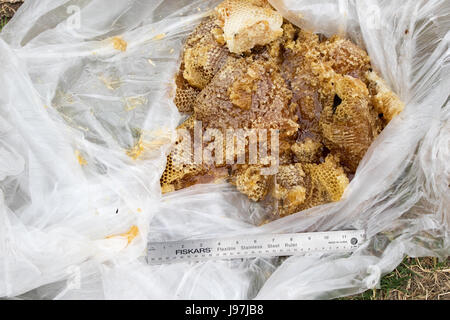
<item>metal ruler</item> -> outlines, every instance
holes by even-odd
[[[315,253],[330,252],[351,252],[357,249],[365,239],[365,232],[362,230],[352,230],[350,231],[316,232],[312,233],[282,234],[267,234],[218,239],[190,240],[162,242],[155,242],[149,243],[147,260],[149,264],[164,264],[187,261],[201,261],[217,259],[227,259],[261,257],[268,257],[302,255]]]

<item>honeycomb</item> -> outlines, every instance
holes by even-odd
[[[293,164],[283,165],[279,166],[279,171],[274,178],[274,187],[271,195],[274,199],[276,208],[281,216],[286,215],[295,211],[295,208],[299,207],[304,201],[306,197],[306,193],[305,182],[306,176],[301,163],[297,163]]]
[[[299,140],[302,141],[307,138],[311,138],[320,141],[320,135],[319,121],[322,110],[322,106],[320,102],[320,82],[313,67],[320,59],[319,44],[319,37],[313,33],[301,30],[299,30],[292,36],[298,38],[296,40],[288,39],[284,46],[284,56],[281,66],[283,77],[288,84],[292,92],[292,98],[290,102],[290,106],[298,116],[299,120]]]
[[[389,89],[385,81],[378,76],[374,71],[366,71],[366,78],[369,82],[369,89],[372,95],[372,102],[374,106],[376,111],[380,114],[385,121],[389,122],[396,116],[402,112],[405,106],[403,102],[398,98],[398,96]]]
[[[266,61],[250,57],[242,59],[231,59],[213,79],[210,83],[199,95],[194,105],[194,117],[202,122],[207,126],[214,126],[218,128],[232,128],[236,129],[243,128],[253,129],[260,128],[266,128],[279,129],[284,135],[288,136],[296,133],[298,129],[297,118],[285,105],[289,102],[291,93],[276,66],[272,61]]]
[[[275,40],[283,34],[283,29],[281,28],[283,21],[281,14],[272,9],[267,0],[224,0],[215,10],[218,24],[223,30],[224,39],[230,52],[238,54],[248,51],[257,45],[265,45]]]
[[[323,155],[324,146],[320,141],[314,140],[310,138],[306,138],[303,142],[297,142],[291,145],[290,147],[295,156],[297,161],[301,163],[315,163],[320,161],[320,159]]]
[[[333,88],[324,100],[323,109],[320,119],[320,124],[324,145],[334,154],[339,156],[343,164],[353,172],[355,172],[359,163],[375,138],[381,130],[380,122],[377,114],[369,105],[370,101],[368,87],[360,80],[347,75],[343,76],[338,74],[333,74],[332,70],[330,81]]]
[[[188,38],[182,51],[182,62],[178,73],[175,80],[176,88],[174,103],[182,113],[193,113],[193,106],[197,96],[226,62],[230,52],[224,47],[224,43],[220,36],[220,30],[212,16],[201,23]]]
[[[215,9],[213,13],[198,26],[188,38],[183,49],[179,71],[175,80],[177,87],[175,102],[180,112],[187,113],[190,117],[178,127],[180,135],[167,159],[166,168],[161,178],[161,186],[164,193],[188,187],[200,183],[227,181],[252,201],[262,203],[273,209],[273,219],[341,199],[361,160],[374,140],[389,122],[404,109],[404,105],[381,78],[373,71],[368,54],[349,40],[334,36],[329,38],[298,28],[282,18],[265,0],[226,0]],[[264,128],[271,145],[257,146],[258,163],[251,163],[249,153],[253,147],[250,141],[251,132]],[[200,161],[192,162],[194,133],[203,134],[200,145],[203,151]],[[213,163],[205,155],[205,149],[211,155],[226,161]],[[228,130],[239,130],[244,136],[227,137]],[[201,130],[196,130],[195,123],[201,123]],[[278,139],[276,148],[271,138]],[[262,138],[258,130],[254,137]],[[245,146],[239,150],[234,149],[238,145]],[[217,133],[211,137],[210,130]]]
[[[320,164],[306,164],[302,167],[309,178],[306,186],[307,192],[307,196],[303,204],[296,208],[295,212],[307,209],[326,203],[339,201],[349,183],[349,178],[340,164],[338,157],[334,156],[331,154],[326,157],[324,162]]]
[[[226,62],[230,53],[216,37],[214,31],[219,29],[213,18],[210,18],[200,24],[189,37],[185,45],[183,52],[183,61],[184,65],[183,76],[191,86],[199,89],[203,89]]]
[[[233,183],[240,192],[248,196],[250,200],[257,201],[261,201],[266,195],[268,193],[270,176],[262,175],[258,166],[243,166],[234,174],[235,180]]]
[[[194,182],[188,179],[204,173],[205,175],[206,171],[202,164],[195,164],[192,159],[192,146],[184,144],[186,137],[180,134],[171,153],[168,155],[165,169],[160,179],[160,181],[162,188],[162,192],[165,193],[178,190],[194,184]],[[182,129],[186,130],[191,138],[193,132],[195,119],[193,117],[189,117],[186,121],[181,124],[177,129]],[[190,152],[186,152],[188,147]]]
[[[176,82],[176,92],[174,102],[180,112],[185,113],[192,113],[193,109],[194,103],[197,97],[201,90],[198,89],[191,86],[183,76],[184,66],[182,66],[180,73],[176,77],[175,84]]]
[[[336,73],[343,75],[349,75],[355,78],[364,79],[365,73],[371,69],[370,59],[366,52],[350,41],[333,35],[331,39],[320,44],[320,53],[324,56],[323,61],[330,65]]]

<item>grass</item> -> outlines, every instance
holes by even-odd
[[[11,1],[0,1],[0,32],[7,23],[16,12],[21,5],[22,5],[23,1],[16,1],[12,4]]]
[[[3,15],[0,19],[0,32],[2,31],[3,27],[7,24],[8,20],[8,18],[4,16]]]
[[[380,282],[380,289],[369,290],[359,295],[343,298],[345,300],[450,300],[450,258],[440,263],[436,258],[405,258],[401,264],[391,273],[382,278]]]

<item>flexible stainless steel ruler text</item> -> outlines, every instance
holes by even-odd
[[[218,239],[191,240],[160,242],[149,243],[147,260],[149,264],[163,264],[187,261],[202,261],[216,259],[226,259],[260,257],[268,257],[300,255],[323,252],[351,252],[358,248],[365,238],[365,232],[361,230],[352,230],[350,231],[316,232],[312,233],[282,234],[267,234]]]

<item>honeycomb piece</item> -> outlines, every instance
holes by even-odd
[[[165,193],[181,189],[190,185],[185,182],[186,178],[192,177],[206,172],[206,168],[201,164],[197,164],[193,163],[192,155],[193,153],[192,146],[185,143],[183,136],[180,134],[171,153],[167,157],[166,167],[160,179],[160,183],[162,188],[162,192]],[[186,129],[190,135],[194,127],[195,118],[190,117],[176,129]],[[188,147],[191,153],[187,152]]]
[[[300,29],[292,24],[286,21],[284,21],[282,26],[283,32],[282,40],[283,42],[284,43],[288,41],[291,41],[297,38],[298,34],[300,31]]]
[[[185,188],[194,184],[193,182],[191,183],[186,182],[186,178],[192,177],[204,173],[203,167],[196,165],[184,165],[175,164],[171,153],[167,158],[166,168],[165,169],[160,180],[161,188],[163,194]]]
[[[349,40],[341,38],[337,36],[333,36],[327,41],[320,43],[320,51],[323,56],[323,61],[331,66],[336,73],[343,75],[348,75],[356,78],[363,79],[366,72],[371,68],[370,59],[367,53]]]
[[[315,163],[319,161],[323,155],[323,147],[322,143],[316,140],[310,139],[312,138],[307,138],[306,140],[300,143],[298,142],[290,146],[292,151],[295,155],[297,161],[304,163]]]
[[[295,142],[295,136],[291,137],[293,138],[286,138],[280,139],[279,144],[279,163],[282,165],[288,164],[292,164],[294,161],[294,154],[291,148],[291,147]]]
[[[354,173],[358,165],[373,141],[381,130],[376,112],[369,107],[369,93],[367,87],[361,80],[348,76],[343,76],[336,74],[330,79],[334,85],[334,94],[328,95],[321,117],[320,122],[323,137],[323,141],[326,147],[341,158],[342,162]]]
[[[299,140],[303,140],[308,137],[320,140],[320,135],[319,120],[322,109],[319,94],[319,79],[312,66],[320,61],[319,42],[318,36],[310,32],[302,30],[295,31],[297,35],[296,41],[288,39],[285,44],[284,57],[281,67],[283,77],[289,85],[292,92],[291,108],[295,111],[299,119]]]
[[[278,213],[281,217],[293,214],[297,212],[304,202],[306,198],[307,190],[304,186],[294,186],[288,189],[280,186],[276,184],[274,194],[279,197],[277,205]]]
[[[279,216],[287,216],[313,207],[331,202],[339,201],[349,183],[349,180],[343,169],[339,164],[339,159],[331,154],[326,157],[324,162],[320,164],[302,164],[298,163],[289,165],[281,166],[279,172],[275,177],[275,186],[273,190],[273,197],[277,204],[278,212]]]
[[[219,28],[212,17],[210,17],[199,25],[189,37],[186,42],[183,54],[183,63],[184,65],[183,76],[191,86],[199,89],[203,89],[226,62],[228,57],[230,54],[226,47],[220,43],[220,38],[217,36]]]
[[[191,114],[193,111],[195,101],[197,97],[200,92],[200,90],[189,85],[189,83],[184,79],[182,70],[180,71],[175,80],[176,86],[176,92],[174,102],[178,109],[182,113],[187,113]],[[184,68],[181,69],[184,70]]]
[[[196,184],[217,182],[229,177],[229,172],[225,162],[220,165],[216,163],[210,163],[204,158],[205,154],[204,151],[214,143],[213,141],[203,141],[201,152],[202,158],[198,164],[195,160],[194,141],[194,129],[196,119],[192,116],[185,120],[182,124],[177,127],[178,137],[171,152],[167,157],[166,167],[159,182],[163,193],[166,193],[182,189]],[[205,139],[205,131],[202,127],[203,139]],[[224,155],[226,151],[224,148]]]
[[[281,27],[283,22],[283,17],[271,7],[267,0],[224,0],[215,10],[218,23],[222,28],[224,33],[224,38],[230,51],[237,54],[248,51],[257,45],[265,45],[275,40],[282,35],[283,31]]]
[[[177,131],[179,129],[185,129],[190,131],[194,130],[195,118],[196,117],[191,116],[189,117],[177,127]]]
[[[278,185],[284,188],[291,188],[298,185],[303,185],[304,181],[305,173],[302,168],[302,164],[298,163],[294,163],[296,164],[283,165],[279,167],[279,170],[275,177],[277,185]]]
[[[234,173],[234,180],[233,184],[235,184],[237,189],[242,193],[246,195],[252,200],[256,202],[263,200],[267,193],[269,188],[269,184],[270,176],[262,175],[260,171],[260,167],[256,166],[243,166]]]
[[[389,122],[397,115],[402,112],[405,106],[395,93],[391,91],[385,81],[379,77],[374,71],[366,73],[366,77],[369,82],[369,89],[372,94],[372,102],[377,112],[388,122]]]
[[[326,157],[324,164],[304,164],[303,168],[309,179],[308,183],[306,184],[307,194],[306,198],[302,205],[297,208],[297,212],[303,210],[331,202],[336,202],[340,200],[349,183],[349,180],[343,169],[339,164],[339,158],[331,154]]]
[[[285,45],[288,41],[292,41],[296,38],[298,33],[301,30],[288,22],[284,22],[282,26],[283,32],[282,36],[275,40],[264,46],[258,46],[252,49],[250,54],[255,60],[259,59],[266,60],[266,61],[270,60],[278,66],[280,67],[285,59],[284,54]]]
[[[277,69],[277,65],[270,61],[254,60],[250,58],[246,59],[233,59],[215,76],[211,82],[199,95],[194,107],[194,115],[196,119],[202,121],[206,127],[220,128],[251,129],[255,128],[280,129],[280,136],[291,136],[298,131],[297,118],[287,107],[291,94]]]
[[[260,79],[260,74],[265,72],[265,70],[254,70],[257,68],[263,68],[263,66],[259,64],[255,64],[254,66],[249,66],[246,73],[240,78],[233,82],[231,86],[228,90],[229,97],[232,104],[248,111],[252,106],[252,97],[257,88],[258,82]]]
[[[303,203],[306,198],[306,194],[305,181],[306,175],[302,168],[302,164],[297,163],[297,164],[284,165],[280,166],[278,173],[275,176],[275,185],[273,191],[273,196],[277,203],[278,213],[282,216],[291,214],[295,212],[299,206]]]

